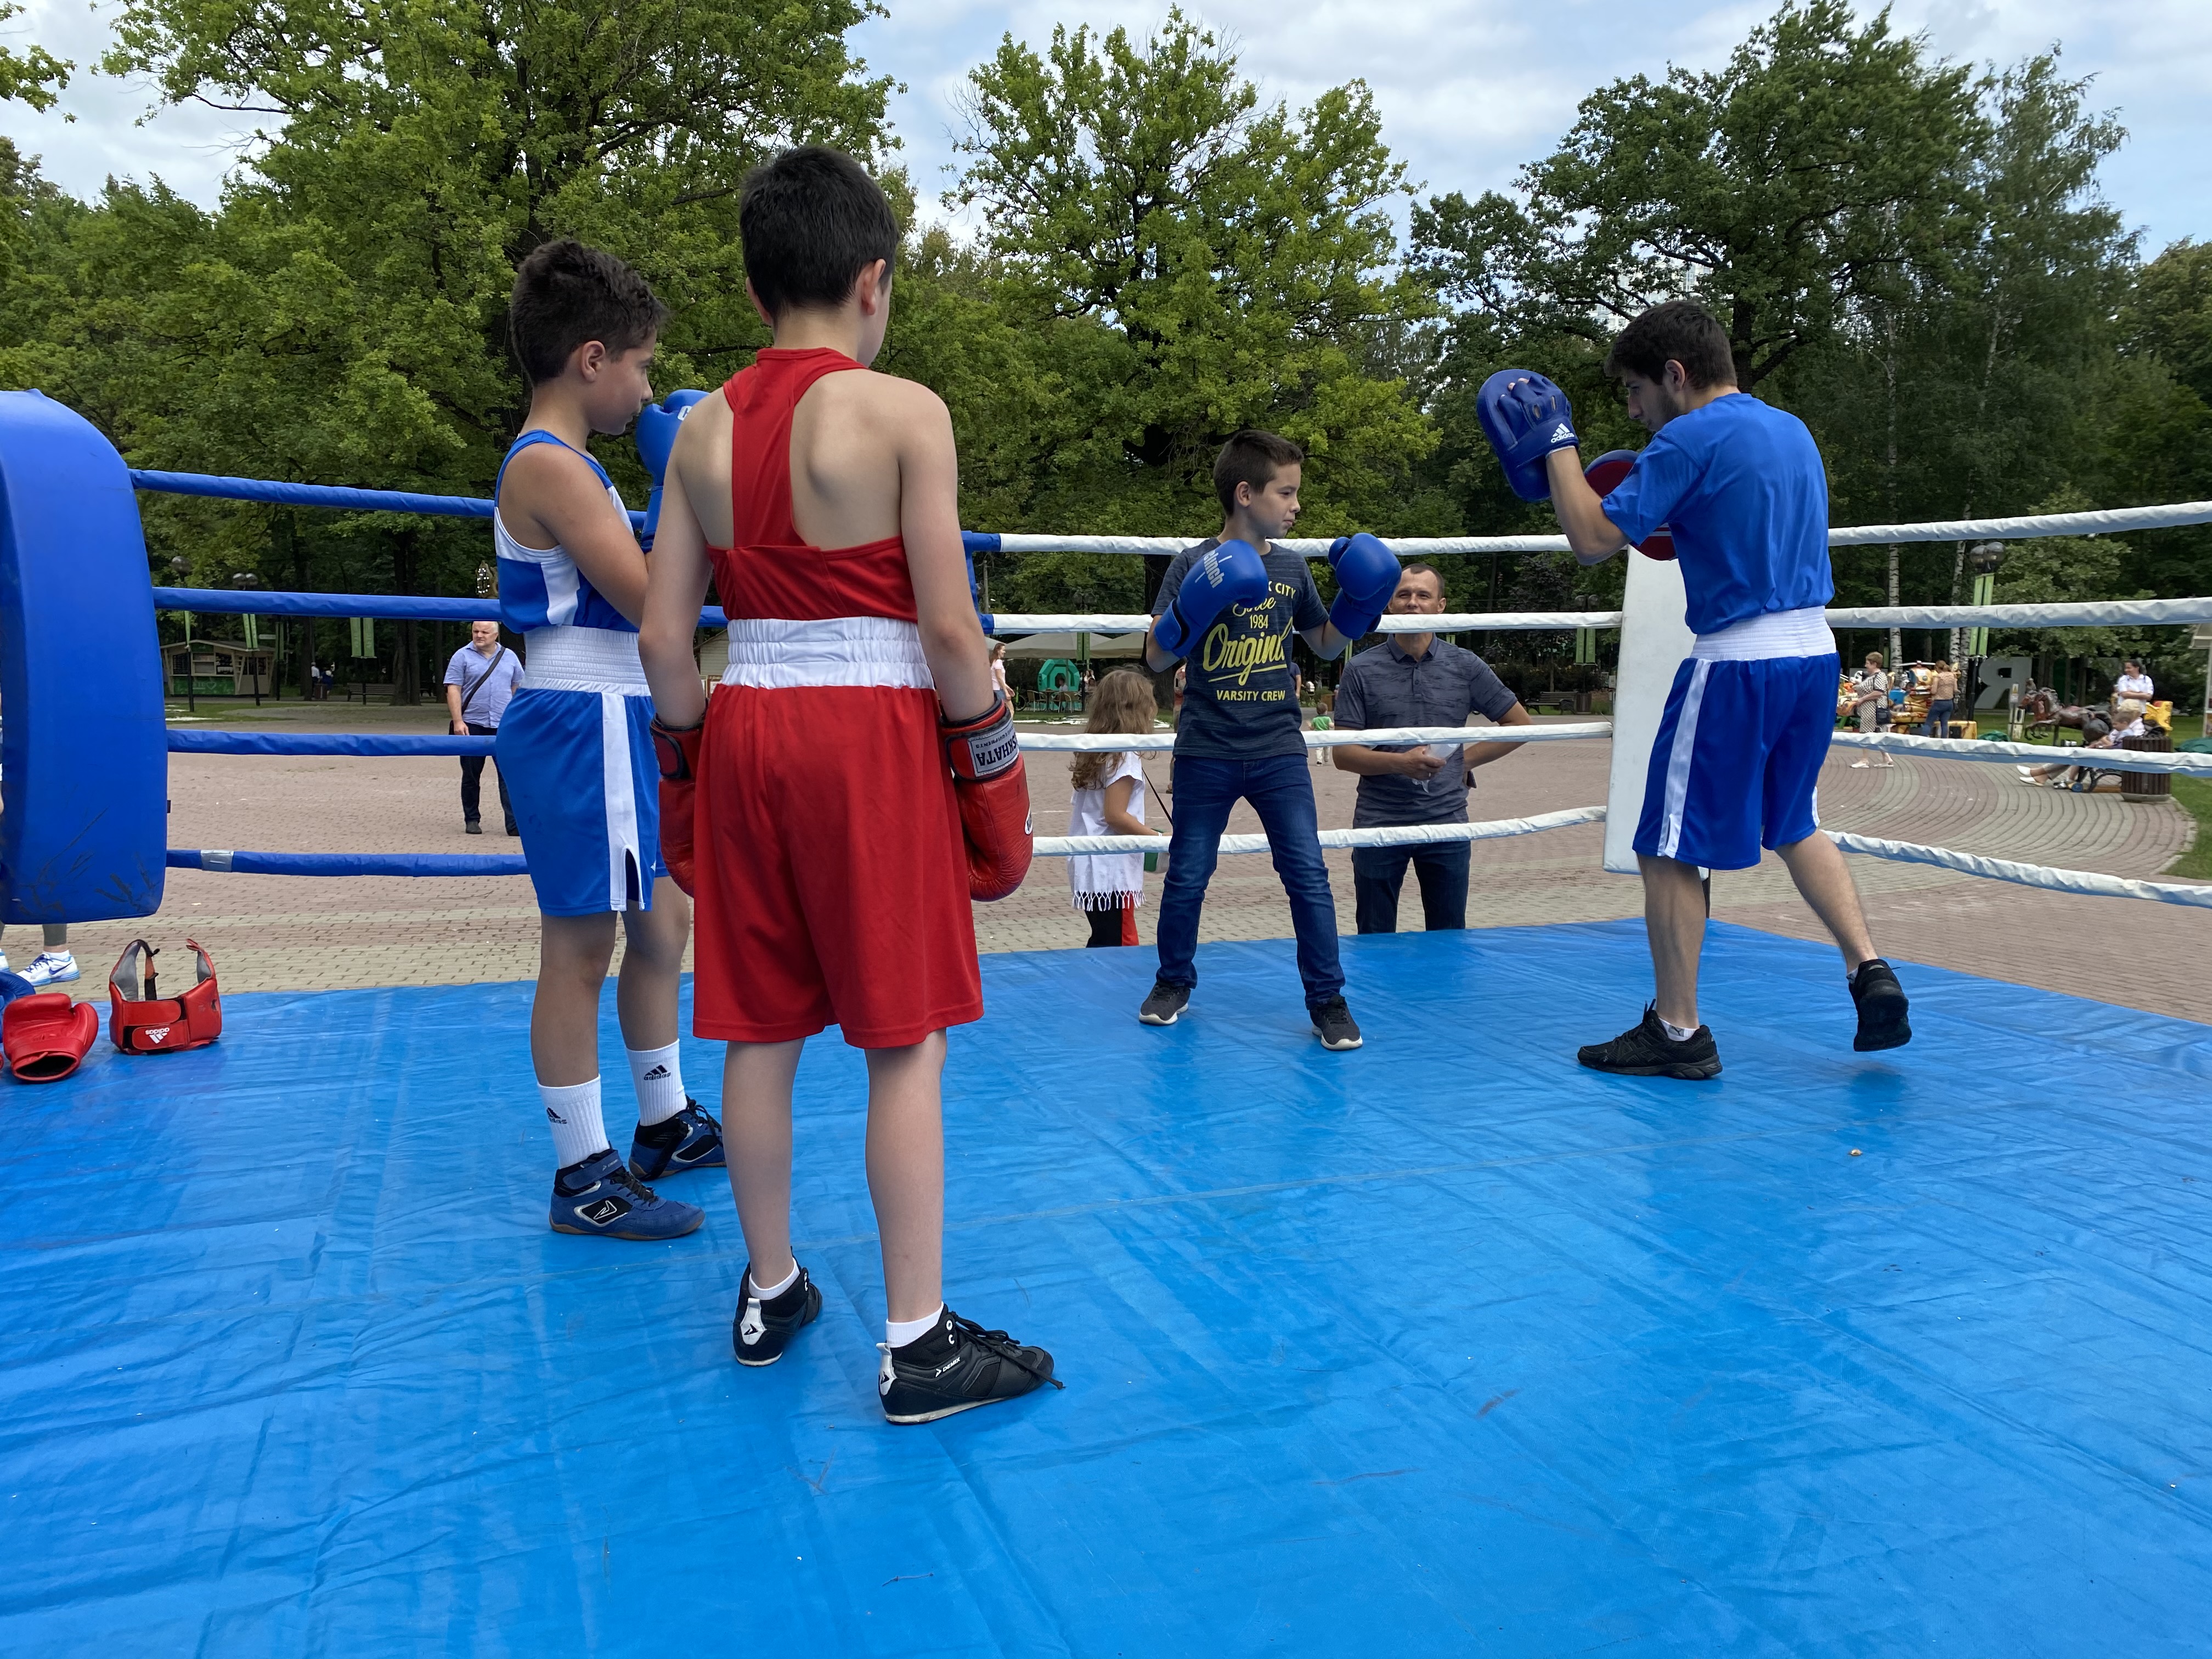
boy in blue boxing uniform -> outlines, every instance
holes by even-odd
[[[1838,848],[1817,829],[1814,788],[1832,730],[1838,659],[1824,609],[1832,594],[1825,468],[1811,435],[1799,420],[1740,391],[1725,331],[1700,305],[1675,301],[1644,312],[1616,339],[1606,368],[1623,383],[1629,415],[1655,434],[1626,476],[1601,500],[1583,477],[1568,400],[1551,381],[1526,371],[1500,371],[1481,390],[1481,417],[1516,492],[1530,501],[1549,495],[1578,561],[1594,564],[1669,526],[1685,584],[1687,622],[1698,638],[1673,684],[1651,757],[1635,845],[1643,877],[1656,994],[1639,1024],[1613,1040],[1579,1049],[1582,1065],[1618,1073],[1704,1079],[1721,1072],[1716,1042],[1697,1012],[1697,974],[1707,908],[1699,869],[1746,869],[1772,848],[1841,949],[1857,1017],[1855,1049],[1884,1050],[1909,1042],[1908,1001],[1890,966],[1875,953],[1855,885]]]
[[[1291,441],[1249,428],[1233,434],[1218,456],[1213,477],[1225,518],[1218,536],[1176,555],[1163,580],[1146,649],[1146,665],[1157,673],[1187,656],[1185,693],[1175,739],[1175,823],[1158,924],[1158,975],[1138,1016],[1147,1025],[1174,1024],[1196,982],[1195,954],[1200,913],[1230,812],[1239,798],[1250,802],[1267,834],[1273,862],[1289,898],[1306,1006],[1316,1036],[1332,1051],[1359,1048],[1363,1039],[1343,997],[1334,905],[1316,834],[1316,815],[1287,643],[1294,628],[1322,658],[1333,658],[1375,627],[1400,578],[1397,558],[1371,535],[1339,538],[1328,553],[1340,592],[1326,612],[1305,559],[1273,545],[1297,519],[1304,453]]]
[[[557,1163],[549,1218],[555,1231],[624,1239],[659,1240],[694,1231],[704,1218],[700,1208],[659,1197],[646,1182],[677,1171],[725,1166],[719,1124],[685,1094],[678,1058],[678,994],[690,912],[661,861],[650,696],[637,650],[647,568],[620,496],[586,447],[592,434],[621,433],[652,397],[647,376],[665,309],[635,273],[613,256],[564,240],[538,247],[519,267],[509,315],[510,345],[533,391],[529,417],[501,469],[494,524],[501,620],[525,637],[526,675],[495,740],[541,912],[541,965],[532,1017],[532,1055]],[[628,941],[616,1000],[640,1108],[629,1162],[612,1151],[602,1122],[598,1010],[620,915]]]

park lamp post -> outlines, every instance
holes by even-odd
[[[1974,575],[1971,603],[1977,608],[1993,604],[1996,576],[2008,551],[2005,543],[1992,540],[1978,543],[1967,550],[1967,562]],[[1977,658],[1987,655],[1989,630],[1985,626],[1971,629],[1966,654]]]

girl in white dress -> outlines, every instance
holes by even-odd
[[[1107,751],[1077,754],[1071,766],[1073,791],[1069,831],[1070,836],[1160,835],[1146,824],[1146,778],[1139,753]],[[1086,914],[1090,923],[1089,947],[1136,945],[1134,908],[1142,898],[1145,854],[1083,854],[1067,859],[1073,908]],[[1155,693],[1151,678],[1130,668],[1107,672],[1092,691],[1085,730],[1092,733],[1151,732],[1155,724]]]

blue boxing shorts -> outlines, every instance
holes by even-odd
[[[614,691],[539,689],[526,683],[508,704],[495,741],[494,757],[509,793],[540,910],[548,915],[584,915],[651,907],[653,882],[667,872],[660,857],[658,812],[658,771],[649,733],[651,697]]]
[[[1831,635],[1817,612],[1777,612],[1699,639],[1695,652],[1677,670],[1651,754],[1633,850],[1711,869],[1743,869],[1757,865],[1761,850],[1794,844],[1817,830],[1816,786],[1833,729],[1840,664]],[[1796,655],[1780,653],[1817,643],[1825,648]]]

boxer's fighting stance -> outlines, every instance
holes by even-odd
[[[1676,301],[1644,311],[1616,339],[1606,368],[1624,384],[1629,416],[1655,434],[1625,477],[1601,498],[1583,477],[1569,401],[1553,382],[1528,370],[1501,370],[1480,391],[1479,412],[1513,487],[1524,501],[1550,497],[1577,560],[1594,564],[1669,526],[1681,568],[1694,649],[1677,670],[1652,753],[1635,842],[1644,882],[1656,994],[1640,1023],[1612,1041],[1580,1048],[1582,1065],[1618,1073],[1705,1079],[1723,1069],[1712,1033],[1699,1021],[1696,983],[1707,907],[1699,869],[1747,869],[1770,848],[1840,946],[1857,1016],[1856,1050],[1889,1049],[1909,1042],[1908,1001],[1890,966],[1875,953],[1853,881],[1837,847],[1816,828],[1814,791],[1832,729],[1838,655],[1823,611],[1833,591],[1826,544],[1827,495],[1822,459],[1802,422],[1739,391],[1726,333],[1700,305]]]
[[[662,763],[665,850],[697,900],[695,1034],[729,1041],[724,1109],[732,1183],[750,1259],[740,1291],[732,1342],[742,1364],[772,1364],[823,1303],[789,1244],[793,1084],[804,1040],[832,1024],[866,1054],[870,1092],[866,1167],[882,1240],[888,1320],[878,1377],[882,1408],[891,1422],[920,1423],[1024,1394],[1054,1378],[1050,1354],[956,1316],[941,1300],[943,1167],[940,1091],[947,1028],[982,1016],[969,899],[1011,892],[1030,860],[1027,788],[1009,710],[994,689],[959,537],[954,437],[945,405],[923,386],[867,371],[884,337],[898,229],[881,188],[848,156],[813,146],[786,151],[749,179],[739,212],[749,289],[775,343],[684,419],[665,483],[642,640]],[[730,623],[729,667],[710,704],[702,698],[692,642],[710,572]]]

